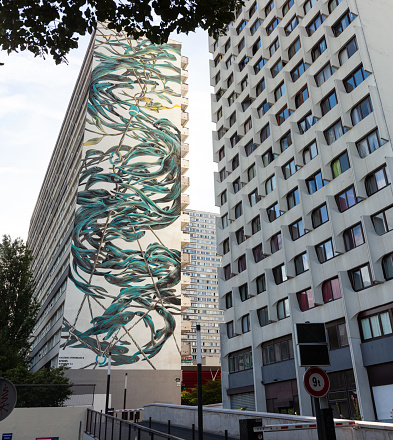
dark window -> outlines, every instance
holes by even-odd
[[[239,218],[243,213],[242,204],[242,202],[239,202],[235,207],[235,219]]]
[[[288,109],[287,105],[286,105],[276,114],[276,118],[278,125],[281,125],[285,120],[289,118],[289,117],[292,113],[292,111]]]
[[[244,133],[247,133],[252,127],[252,121],[250,117],[244,124]]]
[[[373,283],[369,264],[367,264],[362,266],[348,271],[348,275],[351,282],[352,287],[354,291],[359,291],[371,286]]]
[[[248,293],[248,285],[246,284],[242,284],[244,285],[239,286],[239,293],[241,301],[243,302],[250,298],[249,294]]]
[[[258,146],[251,141],[244,147],[245,149],[246,156],[249,156]]]
[[[254,164],[250,166],[247,170],[248,183],[249,182],[256,176],[256,169],[255,162]]]
[[[290,316],[290,313],[289,302],[288,298],[286,298],[277,302],[277,316],[278,320],[281,320],[286,318]]]
[[[220,107],[217,112],[216,114],[217,120],[218,121],[221,119],[222,115],[222,107]]]
[[[373,109],[369,95],[367,97],[354,107],[351,111],[351,117],[353,125],[355,125],[368,116],[373,110]]]
[[[264,167],[267,167],[275,158],[276,160],[277,155],[273,154],[271,147],[270,149],[265,152],[262,156],[262,160]]]
[[[229,119],[229,125],[232,126],[236,121],[236,112],[235,112],[233,113],[232,113]]]
[[[257,3],[255,2],[251,7],[249,10],[249,17],[250,19],[257,10]]]
[[[245,314],[241,319],[242,327],[242,333],[246,333],[250,331],[250,325],[249,314]]]
[[[283,81],[275,90],[274,92],[275,100],[278,101],[285,93],[285,85]]]
[[[281,59],[275,63],[271,68],[271,74],[273,78],[277,76],[280,71],[282,70],[284,65]]]
[[[332,28],[333,32],[336,37],[340,35],[351,23],[356,17],[356,16],[348,11],[332,26]]]
[[[309,66],[303,62],[303,59],[291,72],[291,77],[293,82],[294,82],[307,70]]]
[[[242,103],[242,110],[245,111],[249,108],[253,101],[248,95],[247,98],[244,99]]]
[[[240,244],[245,241],[245,239],[244,228],[242,227],[235,232],[237,244]]]
[[[225,150],[223,146],[219,151],[218,153],[219,159],[220,162],[225,156]]]
[[[221,205],[225,204],[227,201],[227,192],[226,190],[222,192],[220,196]]]
[[[295,107],[298,108],[309,98],[308,88],[306,84],[295,96]]]
[[[304,147],[303,154],[303,160],[304,164],[306,164],[312,160],[312,159],[318,155],[318,153],[316,141],[313,141],[312,143],[305,148]]]
[[[251,348],[247,348],[240,351],[234,352],[229,354],[228,358],[229,364],[229,373],[241,371],[251,369],[253,368],[252,356],[252,352]]]
[[[340,4],[342,0],[330,0],[328,6],[330,14],[331,13],[335,10],[336,7]]]
[[[238,27],[236,29],[238,36],[240,33],[245,27],[247,23],[245,20],[242,20]]]
[[[340,120],[326,130],[324,132],[324,136],[328,145],[330,145],[333,143],[342,136],[348,131],[347,128],[343,127],[341,120]]]
[[[336,277],[326,281],[322,284],[322,292],[323,300],[325,303],[341,298],[341,293],[339,281],[338,277]]]
[[[392,206],[387,208],[383,211],[373,215],[371,218],[376,232],[378,235],[382,235],[392,230],[393,230],[393,208]]]
[[[248,84],[248,76],[246,76],[242,79],[241,84],[241,90],[243,91],[247,88]],[[249,100],[250,104],[252,101],[250,98]],[[245,108],[243,108],[243,111],[245,111]]]
[[[254,73],[257,74],[263,67],[266,63],[266,61],[265,59],[261,57],[258,61],[254,66],[253,69],[254,69]]]
[[[254,34],[259,28],[262,23],[262,21],[261,19],[257,19],[251,26],[250,29],[251,35],[255,35]]]
[[[226,132],[226,129],[224,127],[220,127],[217,132],[217,135],[219,140],[223,137]]]
[[[307,252],[305,252],[301,254],[296,256],[294,259],[295,269],[296,275],[298,275],[308,270],[309,270],[309,268],[308,257]]]
[[[231,268],[230,265],[227,265],[223,267],[224,277],[225,280],[229,280],[232,276]]]
[[[358,224],[351,227],[345,230],[343,234],[344,242],[346,251],[348,251],[353,249],[363,244],[364,244],[364,238],[361,224],[359,222]]]
[[[276,363],[294,358],[292,338],[287,336],[285,340],[282,339],[268,342],[262,345],[262,350],[263,364],[267,365]]]
[[[296,294],[300,310],[303,311],[309,310],[315,306],[314,304],[313,295],[311,288],[309,288]]]
[[[376,313],[371,310],[363,313],[359,314],[359,322],[361,330],[362,338],[365,341],[380,338],[385,336],[389,336],[393,333],[392,326],[392,311],[391,307],[388,309],[382,310]]]
[[[318,87],[319,87],[325,82],[335,73],[336,69],[331,66],[329,62],[314,76],[315,80]]]
[[[230,107],[236,100],[238,96],[237,93],[233,92],[228,98],[228,103]]]
[[[232,148],[236,146],[235,145],[239,142],[240,138],[240,137],[237,133],[236,131],[234,134],[234,135],[231,136],[230,140],[230,144]]]
[[[265,326],[269,324],[268,314],[268,310],[267,306],[257,310],[257,314],[259,323],[261,327]]]
[[[356,144],[360,157],[363,158],[367,156],[373,152],[386,143],[386,141],[381,138],[377,129],[376,129],[365,137],[356,143]]]
[[[307,32],[310,37],[322,24],[325,20],[325,18],[323,15],[319,14],[310,22],[310,23],[307,27]]]
[[[214,60],[214,66],[217,67],[217,66],[221,60],[222,58],[222,54],[218,54]]]
[[[289,224],[289,229],[291,236],[292,240],[296,240],[302,236],[306,234],[307,231],[304,228],[302,219],[300,219],[298,220],[290,225]]]
[[[339,57],[340,65],[343,65],[358,49],[356,38],[353,38],[347,43],[339,53]]]
[[[232,55],[226,60],[225,64],[227,69],[229,69],[230,65],[231,67],[232,62],[236,60],[236,57]]]
[[[228,78],[227,81],[227,88],[229,88],[233,82],[234,81],[234,77],[232,73],[231,73]]]
[[[256,278],[256,288],[257,294],[259,294],[265,291],[266,291],[266,277],[264,273]]]
[[[260,142],[263,143],[270,135],[270,127],[268,123],[261,131],[260,134]]]
[[[281,233],[276,233],[278,234],[273,235],[270,240],[271,248],[271,252],[272,254],[282,249],[282,237]]]
[[[226,324],[227,328],[227,336],[228,338],[232,338],[235,337],[234,328],[234,326],[233,321],[231,321]]]
[[[332,161],[331,166],[333,175],[333,179],[337,177],[341,174],[346,171],[350,168],[349,160],[348,157],[347,152],[344,152],[337,158]]]
[[[333,258],[338,255],[334,250],[333,245],[333,243],[331,239],[330,239],[320,244],[315,246],[316,251],[318,260],[321,264]]]
[[[288,58],[291,59],[299,50],[301,46],[300,40],[299,38],[295,40],[288,49]]]
[[[312,223],[314,228],[316,228],[325,223],[329,220],[326,203],[324,204],[312,211]]]
[[[270,44],[269,50],[270,56],[274,56],[272,55],[278,50],[279,46],[279,41],[277,37],[271,45]]]
[[[272,269],[274,279],[276,284],[278,285],[286,281],[287,279],[286,271],[284,263]]]
[[[261,117],[265,114],[266,114],[270,107],[269,102],[268,104],[267,100],[263,100],[265,101],[259,106],[257,110],[259,118],[260,117]]]
[[[295,188],[295,189],[291,191],[287,194],[287,198],[288,210],[292,209],[292,208],[300,203],[299,191],[298,188]]]
[[[258,82],[257,86],[256,87],[256,96],[259,96],[265,88],[265,81],[263,77],[262,80]]]
[[[282,213],[279,209],[278,207],[278,203],[277,202],[271,206],[267,209],[267,214],[270,222],[272,222],[276,219],[282,215]]]
[[[335,196],[336,202],[337,205],[340,212],[343,212],[350,208],[361,201],[361,199],[356,196],[355,190],[353,186],[352,186]]]
[[[227,309],[228,309],[232,307],[233,307],[232,294],[232,292],[230,292],[225,295],[226,310]]]
[[[311,113],[310,113],[307,115],[298,122],[298,126],[300,134],[303,134],[311,128],[318,120],[314,117],[313,117]]]
[[[325,38],[323,38],[312,48],[311,52],[312,60],[315,61],[327,48],[327,46]]]
[[[297,16],[294,16],[291,21],[287,24],[284,29],[286,36],[289,36],[296,27],[298,25],[299,21],[299,20]]]
[[[254,234],[261,230],[261,224],[259,215],[253,219],[251,223],[252,230],[252,234]]]
[[[241,187],[240,178],[238,178],[235,180],[234,181],[232,185],[233,185],[233,190],[235,194],[240,191]]]
[[[239,161],[239,156],[237,153],[237,156],[236,154],[232,160],[232,171],[233,171],[238,167],[240,162]]]
[[[316,4],[317,0],[307,0],[304,5],[304,13],[307,14],[315,4]]]
[[[366,72],[363,67],[362,65],[361,65],[344,80],[344,85],[347,92],[349,93],[352,91],[368,77],[370,76],[370,73]]]
[[[231,46],[231,41],[229,38],[225,44],[224,49],[225,47],[225,52],[227,52]]]
[[[283,5],[282,10],[282,15],[285,16],[287,14],[294,4],[294,0],[289,0]]]
[[[228,214],[225,214],[221,217],[222,227],[224,229],[229,225]]]
[[[266,194],[268,194],[273,191],[276,187],[276,180],[274,175],[272,176],[266,180],[265,184],[265,188]]]
[[[245,46],[245,41],[243,37],[238,45],[238,53],[240,53]]]
[[[247,269],[246,259],[246,255],[244,254],[245,255],[241,255],[238,260],[238,273],[240,273]]]
[[[263,259],[264,259],[265,256],[262,251],[262,244],[260,244],[253,248],[252,247],[252,251],[255,263],[257,263]]]
[[[260,197],[258,194],[258,190],[256,189],[251,193],[250,193],[248,197],[249,197],[250,206],[253,206],[259,202],[261,198]]]
[[[309,194],[313,194],[327,184],[328,182],[322,178],[321,170],[315,174],[306,180],[307,187],[309,192]]]
[[[214,76],[215,84],[216,86],[220,80],[220,73],[219,71],[215,77]]]
[[[270,35],[277,26],[279,24],[280,20],[275,17],[269,24],[266,29],[267,35]]]
[[[221,169],[219,173],[220,179],[221,182],[225,180],[227,176],[226,169],[224,168],[222,169]]]
[[[238,65],[240,71],[244,70],[244,69],[249,62],[250,60],[251,59],[247,56],[245,56],[245,58],[244,56]]]
[[[368,196],[370,196],[391,183],[389,174],[386,166],[381,168],[366,176],[365,182],[366,192]]]
[[[328,338],[329,348],[331,350],[338,349],[349,345],[348,340],[346,329],[345,321],[342,319],[334,322],[326,323],[326,329]]]
[[[256,42],[253,44],[252,48],[252,52],[253,56],[255,55],[260,48],[261,46],[261,41],[259,37]]]
[[[273,10],[274,6],[274,0],[271,0],[267,5],[265,8],[265,14],[266,16]]]
[[[291,133],[289,130],[280,140],[280,144],[281,152],[285,151],[292,143]]]
[[[223,242],[223,253],[224,255],[230,251],[229,240],[230,239],[225,239]]]
[[[337,105],[337,97],[335,91],[333,91],[326,97],[321,101],[321,107],[322,115],[324,115]]]
[[[293,175],[299,168],[299,167],[295,165],[295,161],[296,160],[292,159],[290,161],[283,166],[282,167],[282,171],[285,179],[287,179]]]

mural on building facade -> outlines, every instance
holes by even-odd
[[[174,249],[164,242],[162,231],[174,223],[180,216],[181,173],[180,168],[180,131],[166,116],[177,109],[180,95],[180,47],[173,44],[154,45],[144,38],[134,42],[123,34],[115,34],[102,26],[97,30],[87,112],[87,116],[77,199],[77,208],[73,233],[70,278],[78,293],[78,304],[72,312],[64,314],[61,349],[88,350],[93,353],[96,361],[85,364],[84,369],[107,365],[107,354],[112,352],[112,365],[129,365],[144,361],[155,369],[154,358],[169,340],[173,338],[178,351],[178,344],[175,338],[176,315],[180,315],[180,298],[175,287],[180,281],[180,248]]]

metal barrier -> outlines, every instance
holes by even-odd
[[[128,421],[105,414],[89,409],[87,411],[86,434],[88,434],[99,440],[180,440],[184,440],[169,433],[165,433]]]

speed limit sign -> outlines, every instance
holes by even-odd
[[[328,375],[321,369],[316,367],[312,367],[307,370],[305,374],[303,379],[305,388],[308,393],[312,396],[318,398],[325,396],[327,394],[330,385]]]

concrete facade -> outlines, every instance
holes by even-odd
[[[224,408],[312,414],[311,400],[302,383],[305,368],[300,367],[293,335],[296,322],[326,322],[332,364],[327,370],[331,383],[329,401],[336,416],[361,417],[365,420],[390,420],[387,408],[393,408],[393,396],[390,392],[393,382],[391,353],[393,320],[391,210],[393,196],[390,182],[393,169],[391,135],[393,127],[391,96],[392,47],[388,35],[391,25],[392,4],[388,1],[350,0],[247,1],[235,20],[218,40],[210,39],[212,100],[212,114],[218,130],[213,134],[214,160],[219,164],[215,182],[216,203],[220,208],[217,230],[218,253],[223,255],[219,279],[220,306],[225,312],[225,324],[221,328]]]

